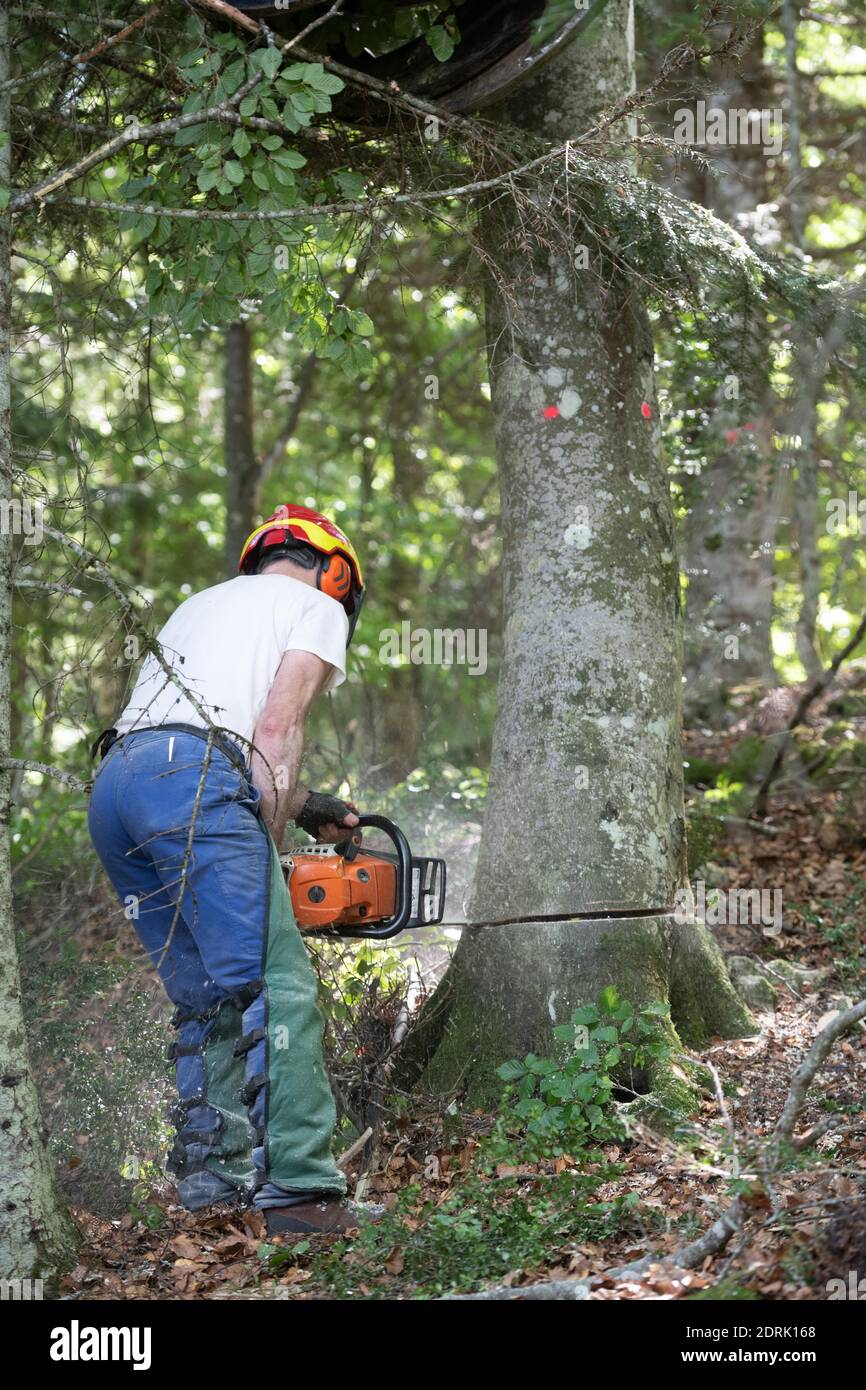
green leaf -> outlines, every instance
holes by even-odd
[[[570,1019],[571,1024],[577,1026],[583,1026],[593,1024],[598,1022],[599,1016],[597,1008],[593,1005],[588,1005],[579,1007],[572,1012]]]
[[[238,109],[241,116],[246,117],[252,116],[258,110],[259,96],[256,91],[252,91],[245,96],[240,103]]]
[[[524,1076],[526,1069],[523,1063],[516,1060],[512,1060],[503,1064],[497,1068],[496,1075],[502,1080],[507,1082],[517,1080]]]
[[[302,117],[295,110],[291,101],[287,100],[284,105],[280,114],[279,118],[288,131],[295,133],[305,125],[309,124],[309,117]]]
[[[426,31],[425,38],[437,60],[444,63],[452,56],[456,46],[455,38],[441,25],[436,25]]]
[[[121,187],[119,191],[123,197],[129,199],[136,198],[143,190],[151,185],[153,181],[149,176],[127,180]]]
[[[242,84],[246,75],[246,66],[243,59],[239,59],[228,66],[222,74],[220,85],[226,95],[232,95]]]
[[[282,71],[281,77],[282,81],[289,81],[311,83],[311,76],[318,72],[323,73],[324,69],[320,63],[305,63],[293,63]]]
[[[616,988],[611,985],[602,990],[599,996],[599,1006],[600,1010],[609,1013],[613,1012],[616,1008],[619,1001],[619,994]]]
[[[314,93],[308,90],[291,93],[290,99],[293,106],[297,111],[304,112],[313,112],[318,110],[316,98]]]
[[[197,176],[196,181],[198,187],[202,192],[206,192],[214,188],[217,184],[220,177],[220,173],[218,169],[210,168],[205,168],[200,170]]]
[[[250,139],[247,133],[242,127],[235,131],[232,141],[232,148],[234,152],[238,157],[242,157],[248,154],[252,148]]]
[[[282,149],[277,153],[273,157],[274,162],[281,164],[286,167],[292,169],[298,169],[304,167],[307,162],[306,157],[301,154],[297,151],[289,149]]]
[[[206,137],[207,131],[207,126],[200,124],[183,128],[175,133],[174,140],[175,146],[182,147],[193,146],[197,145]]]
[[[187,81],[195,85],[201,85],[220,70],[221,62],[220,53],[212,52],[205,57],[202,62],[191,68],[184,69],[183,74]]]
[[[369,315],[362,311],[353,311],[350,317],[350,322],[349,327],[351,332],[363,337],[368,337],[372,336],[375,330],[374,324]]]
[[[519,1089],[518,1093],[521,1101],[528,1102],[534,1094],[536,1083],[535,1077],[531,1073],[525,1075],[520,1083]]]
[[[257,278],[269,271],[273,265],[273,253],[269,250],[260,252],[252,252],[247,256],[246,261],[248,272],[252,278]]]
[[[343,90],[345,84],[337,75],[326,71],[322,67],[318,67],[318,71],[307,79],[308,84],[316,91],[329,96],[334,95]]]
[[[291,170],[284,168],[279,165],[274,165],[271,172],[272,177],[276,179],[278,183],[286,187],[295,187],[295,176]]]
[[[196,112],[202,109],[205,104],[205,95],[200,92],[193,92],[185,99],[182,109],[182,114],[185,116]]]
[[[257,50],[252,54],[251,61],[252,65],[262,71],[268,79],[273,80],[282,63],[282,55],[279,49],[272,47]]]
[[[132,233],[137,239],[144,240],[150,237],[156,227],[157,221],[156,216],[149,214],[143,214],[142,216],[135,219],[131,228]]]
[[[225,33],[210,36],[210,41],[213,46],[224,51],[242,51],[244,46],[242,41],[237,35]]]
[[[354,200],[360,198],[364,192],[365,182],[362,175],[354,171],[345,171],[335,175],[335,180],[342,194],[345,198]]]
[[[529,1071],[538,1076],[548,1076],[556,1073],[559,1069],[558,1063],[554,1059],[533,1057],[527,1059],[527,1067]]]
[[[612,1026],[603,1026],[593,1030],[592,1039],[592,1043],[603,1042],[615,1043],[618,1038],[618,1032],[616,1028]]]
[[[232,185],[239,185],[244,182],[245,176],[245,171],[242,165],[236,160],[229,160],[223,165],[225,177]]]
[[[257,167],[252,170],[252,177],[253,181],[257,187],[264,191],[270,191],[271,186],[267,171],[260,167]]]

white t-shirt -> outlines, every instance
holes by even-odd
[[[240,740],[250,741],[284,653],[293,649],[311,652],[335,668],[323,689],[332,690],[344,681],[348,619],[342,604],[308,585],[285,574],[267,574],[240,576],[195,594],[180,605],[157,636],[164,659],[217,726]],[[119,734],[168,722],[207,727],[188,697],[168,677],[153,654],[147,654],[129,702],[116,724]]]

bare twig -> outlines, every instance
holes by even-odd
[[[5,758],[0,761],[0,768],[14,770],[34,771],[50,777],[71,790],[85,792],[89,789],[90,783],[83,781],[77,777],[57,767],[29,759]]]
[[[373,1129],[369,1126],[350,1146],[337,1157],[336,1162],[337,1167],[341,1168],[345,1168],[349,1163],[364,1147],[367,1142],[373,1135]]]
[[[802,722],[808,710],[817,697],[829,686],[842,663],[854,652],[866,635],[866,614],[864,614],[854,634],[847,644],[838,652],[829,665],[808,687],[801,697],[781,736],[775,756],[760,785],[754,804],[753,815],[759,817],[766,816],[769,790],[782,766],[786,752],[790,744],[792,731]]]
[[[24,85],[29,86],[60,68],[82,66],[120,42],[145,25],[160,12],[161,6],[157,4],[132,23],[125,24],[116,32],[106,38],[92,49],[78,56],[64,56],[51,60],[40,68],[17,78],[7,80],[2,87],[10,90]],[[65,16],[67,20],[72,16]]]
[[[857,1025],[866,1015],[866,998],[831,1019],[817,1035],[805,1058],[796,1072],[788,1092],[782,1112],[773,1132],[767,1154],[767,1167],[771,1172],[778,1167],[784,1155],[785,1148],[792,1145],[794,1126],[804,1102],[808,1089],[837,1039]]]

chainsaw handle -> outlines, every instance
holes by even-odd
[[[392,843],[397,858],[396,871],[397,875],[396,908],[394,916],[378,926],[356,926],[341,935],[374,939],[387,939],[401,932],[410,920],[412,904],[412,885],[411,852],[407,839],[401,830],[388,818],[374,814],[360,815],[358,825],[352,829],[357,832],[367,827],[382,830]]]

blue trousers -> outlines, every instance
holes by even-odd
[[[226,1198],[252,1199],[261,1208],[345,1192],[345,1181],[330,1152],[336,1112],[324,1064],[316,980],[295,921],[273,842],[257,811],[259,798],[239,760],[197,735],[158,729],[136,731],[114,744],[96,772],[88,823],[97,853],[175,1008],[178,1039],[171,1049],[179,1097],[175,1145],[169,1160],[184,1204],[192,1210]]]

